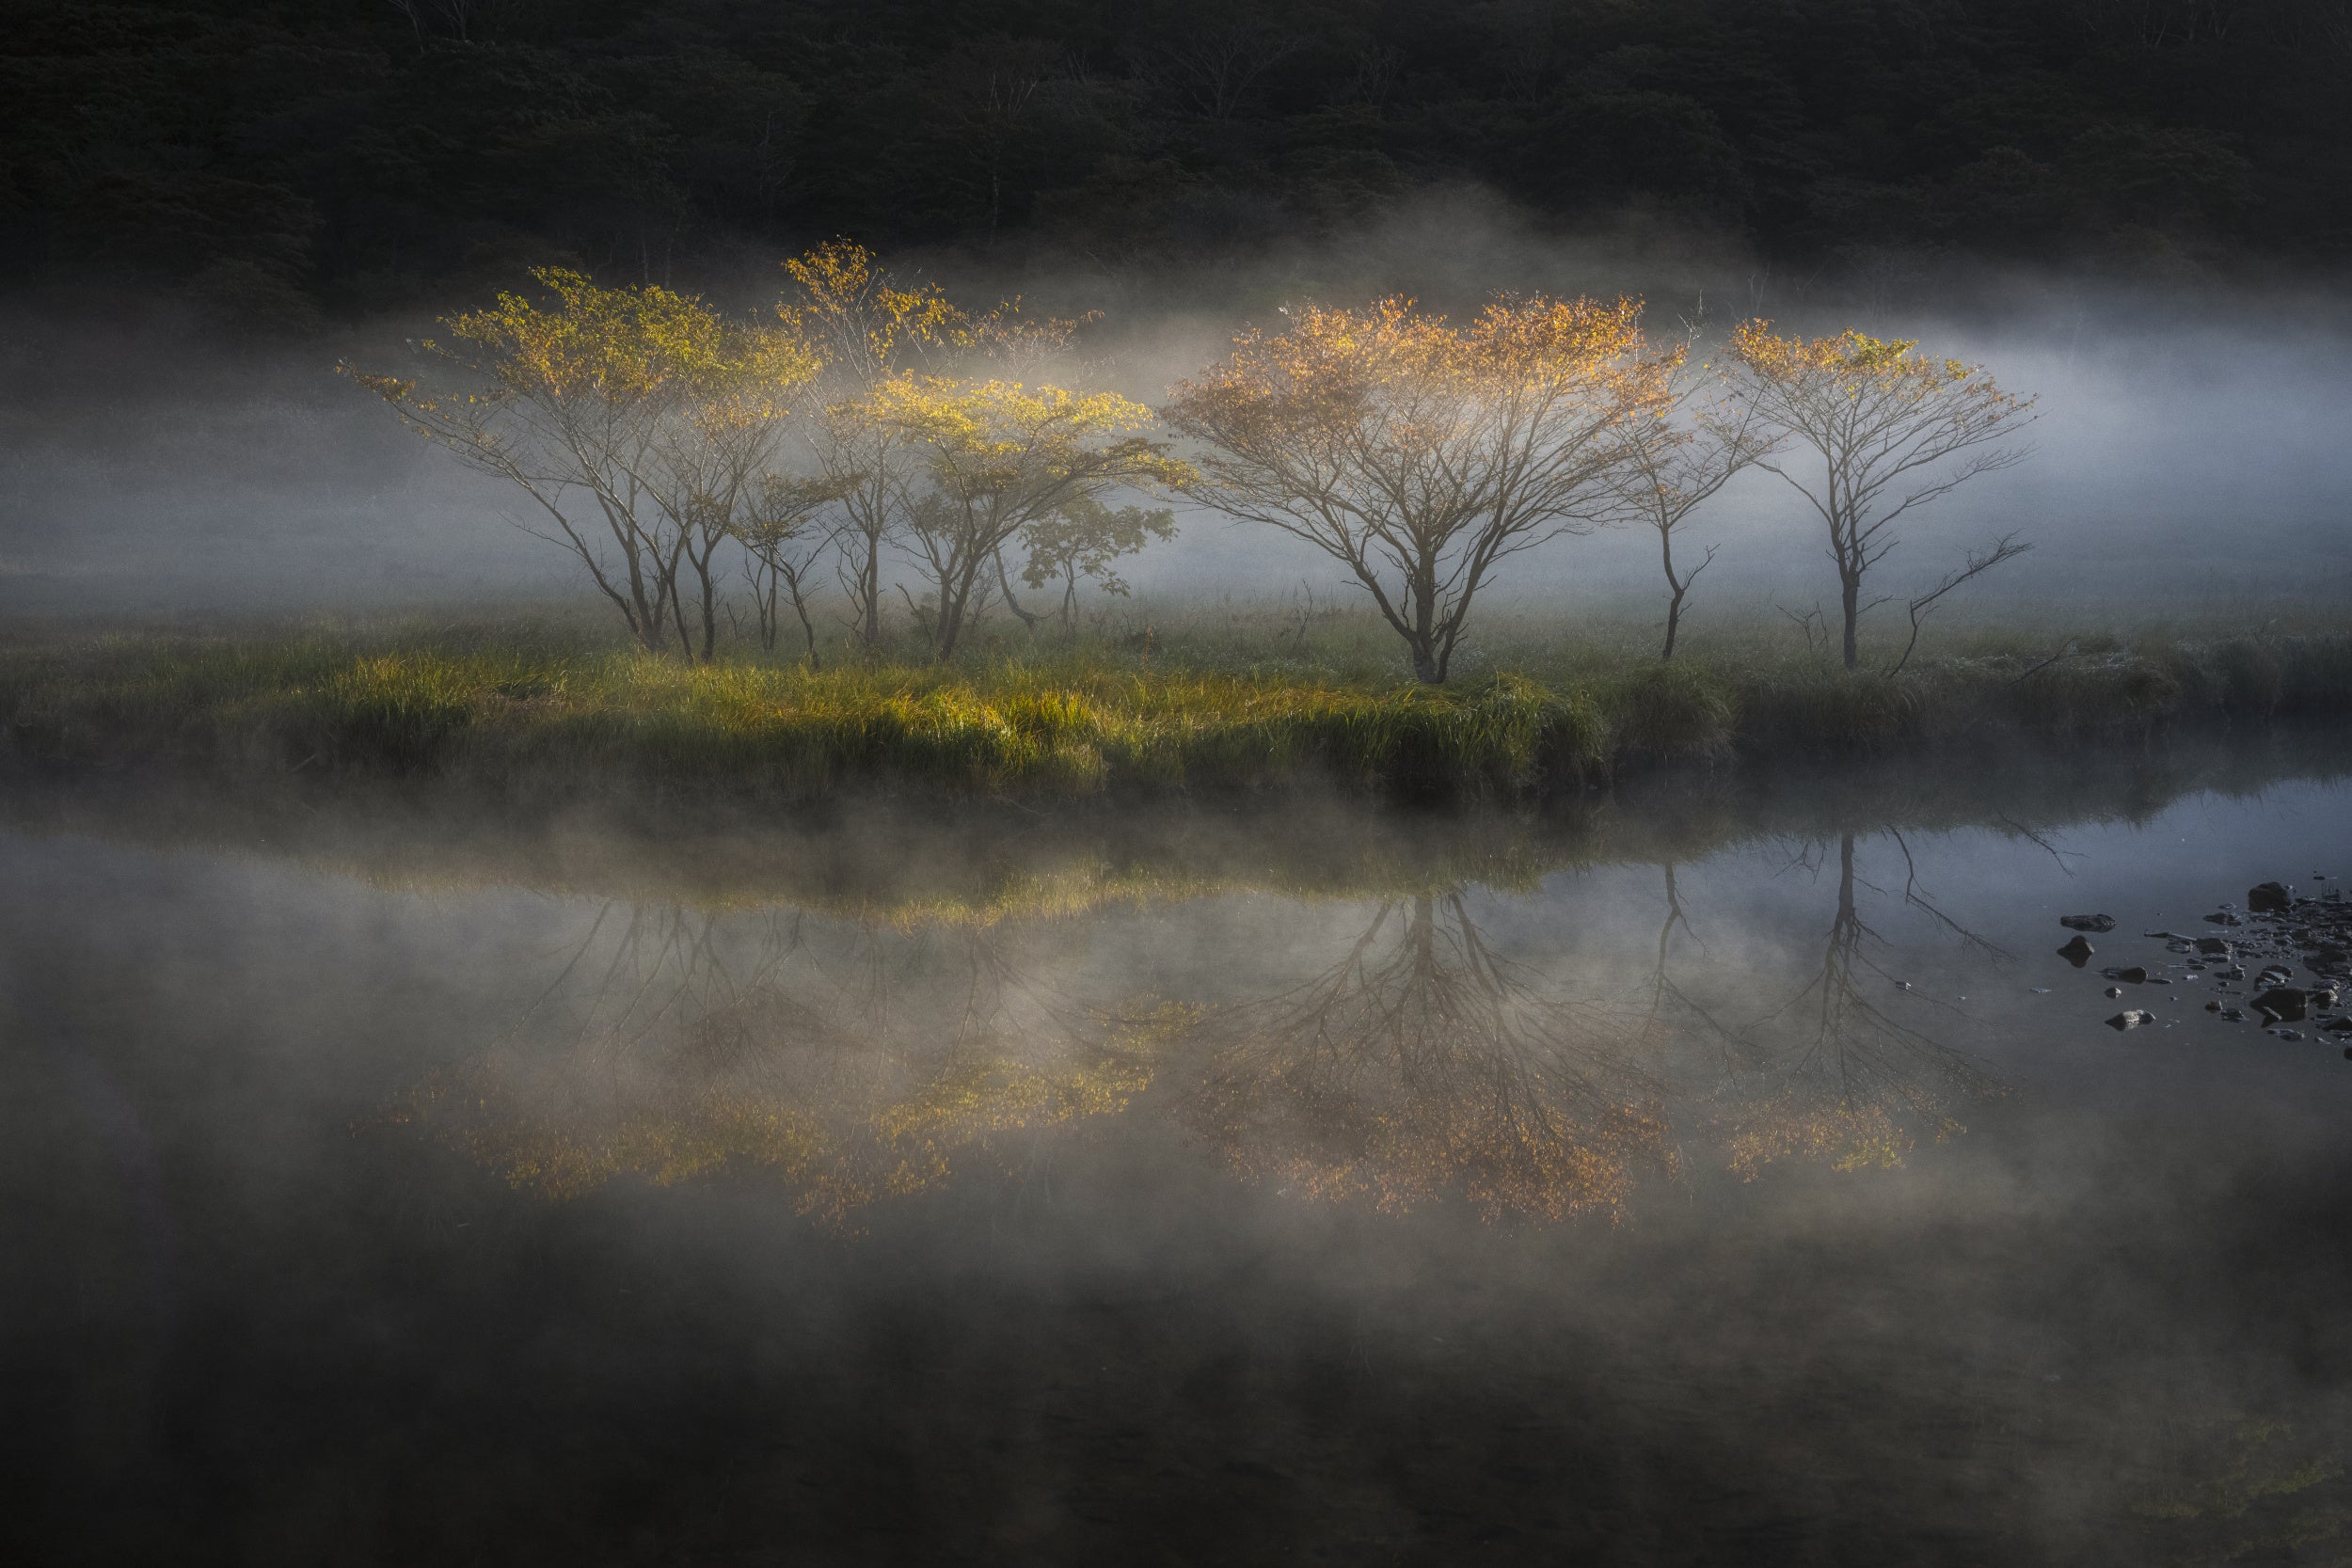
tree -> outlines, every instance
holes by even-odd
[[[774,651],[780,633],[780,594],[787,595],[803,628],[811,668],[822,668],[806,595],[820,560],[834,543],[834,534],[818,521],[821,509],[841,498],[826,480],[771,474],[763,476],[756,498],[737,527],[746,555],[758,632],[764,650]]]
[[[1827,338],[1778,337],[1762,321],[1737,327],[1728,349],[1739,394],[1769,428],[1820,461],[1818,468],[1800,476],[1786,462],[1760,461],[1807,499],[1825,524],[1841,591],[1844,666],[1857,668],[1859,617],[1885,598],[1863,601],[1867,573],[1901,541],[1894,527],[1902,516],[1978,475],[2010,467],[2029,454],[2030,448],[1996,445],[2033,419],[2034,399],[2003,391],[1984,368],[1916,355],[1915,341],[1881,341],[1851,331]],[[1959,579],[1965,580],[2019,552],[2006,540]]]
[[[1175,533],[1174,513],[1168,509],[1148,510],[1135,505],[1113,510],[1093,497],[1084,497],[1025,525],[1021,540],[1028,555],[1022,580],[1041,590],[1058,578],[1064,583],[1060,617],[1065,635],[1074,632],[1075,595],[1080,579],[1092,578],[1104,593],[1123,596],[1130,591],[1112,564],[1118,560],[1140,552],[1152,539],[1169,540]]]
[[[414,431],[447,447],[469,466],[511,483],[531,498],[547,524],[528,531],[565,546],[584,563],[599,592],[615,605],[642,647],[658,652],[665,645],[691,516],[662,462],[672,421],[726,365],[726,330],[716,313],[694,299],[654,286],[605,290],[575,271],[539,268],[532,275],[553,298],[546,304],[503,292],[491,308],[449,319],[453,337],[474,347],[474,358],[428,341],[423,348],[487,383],[423,398],[413,382],[341,368],[386,399]]]
[[[798,296],[778,306],[779,318],[823,361],[822,405],[807,431],[815,466],[834,493],[840,515],[842,585],[851,599],[854,631],[871,657],[880,648],[884,549],[898,536],[918,457],[914,431],[894,416],[882,388],[913,367],[951,353],[970,323],[935,285],[898,286],[881,267],[873,254],[852,242],[834,240],[783,264],[798,288]]]
[[[1631,421],[1669,403],[1664,364],[1645,355],[1637,302],[1558,301],[1540,296],[1497,300],[1469,325],[1457,328],[1394,297],[1364,310],[1301,308],[1279,334],[1254,329],[1238,338],[1229,360],[1175,388],[1164,416],[1173,429],[1212,448],[1185,493],[1233,516],[1267,525],[1311,543],[1345,564],[1406,645],[1419,680],[1442,683],[1476,595],[1504,560],[1566,533],[1587,531],[1609,514]]]
[[[1764,430],[1754,402],[1723,398],[1710,379],[1677,379],[1671,403],[1629,425],[1620,478],[1621,494],[1629,515],[1657,531],[1670,593],[1661,661],[1672,661],[1688,594],[1695,579],[1714,559],[1717,546],[1708,546],[1697,564],[1678,566],[1674,554],[1677,537],[1693,511],[1719,492],[1735,475],[1772,451],[1776,437]]]
[[[772,618],[775,572],[789,570],[796,608],[801,607],[799,556],[787,556],[782,525],[801,496],[833,494],[830,485],[787,480],[776,473],[791,410],[784,401],[814,377],[818,362],[802,341],[779,328],[729,330],[720,356],[693,378],[653,446],[656,463],[649,479],[658,502],[669,515],[678,541],[677,554],[694,573],[699,594],[702,659],[707,663],[715,652],[719,549],[731,541],[753,550],[755,581],[764,567],[770,575],[769,601],[763,608],[763,631]],[[691,650],[682,586],[670,596],[682,644]]]
[[[1009,381],[962,382],[937,376],[901,376],[883,384],[875,404],[921,454],[924,487],[908,507],[902,546],[929,579],[932,592],[928,631],[933,658],[949,659],[964,631],[984,608],[990,583],[983,574],[1025,530],[1063,510],[1122,487],[1177,487],[1192,482],[1191,467],[1168,456],[1168,445],[1138,434],[1152,425],[1151,410],[1111,392],[1085,394],[1048,385],[1030,387]]]

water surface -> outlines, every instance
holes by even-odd
[[[514,845],[480,831],[156,808],[21,813],[0,833],[0,1209],[12,1532],[41,1560],[741,1562],[972,1561],[2336,1562],[2352,1451],[2352,1060],[2315,1030],[2292,1042],[2206,1014],[2202,980],[2105,998],[2101,965],[2180,960],[2141,930],[2185,929],[2257,880],[2352,871],[2352,785],[2306,756],[2225,784],[2150,758],[2026,800],[1987,786],[1812,790],[1701,833],[1336,814],[1269,835],[1203,810],[1105,858],[993,846],[945,869],[939,839],[885,838],[853,875],[820,860],[849,818],[784,842]],[[2058,914],[2099,911],[2122,923],[2083,971],[2058,958]],[[2122,1005],[2161,1020],[2125,1034],[2101,1024]]]

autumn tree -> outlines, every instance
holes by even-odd
[[[797,499],[832,496],[832,486],[782,475],[793,398],[814,376],[819,365],[805,344],[779,327],[727,328],[715,360],[691,378],[654,443],[649,486],[673,525],[678,557],[692,575],[699,610],[700,657],[707,662],[714,656],[722,547],[734,543],[751,552],[755,586],[765,573],[769,594],[762,620],[771,649],[777,574],[787,576],[799,609],[802,558],[787,544],[806,532],[804,516],[784,531]],[[686,617],[686,583],[681,579],[670,595],[682,646],[692,647]]]
[[[1042,589],[1058,579],[1063,587],[1059,618],[1065,634],[1074,633],[1076,594],[1080,581],[1091,578],[1104,593],[1124,597],[1130,590],[1114,567],[1118,561],[1140,552],[1153,539],[1167,541],[1175,535],[1173,511],[1129,505],[1115,510],[1090,496],[1080,498],[1025,526],[1020,539],[1027,557],[1022,578],[1031,587]]]
[[[1211,507],[1300,537],[1343,562],[1406,645],[1419,680],[1442,683],[1476,597],[1508,558],[1607,520],[1632,421],[1670,403],[1663,364],[1645,353],[1636,301],[1499,299],[1467,325],[1455,326],[1396,297],[1362,310],[1300,308],[1281,332],[1248,331],[1225,362],[1173,388],[1164,417],[1174,429],[1209,448],[1186,493]]]
[[[1712,562],[1718,546],[1708,545],[1695,562],[1676,560],[1676,546],[1692,514],[1741,471],[1772,451],[1777,435],[1766,429],[1754,402],[1728,397],[1707,365],[1692,371],[1681,354],[1672,359],[1671,400],[1629,423],[1617,482],[1627,516],[1656,532],[1669,594],[1661,661],[1672,661],[1689,593],[1699,575]]]
[[[1843,662],[1848,671],[1857,666],[1860,616],[1886,598],[1864,599],[1867,576],[1902,539],[1895,528],[1903,517],[1976,476],[2012,467],[2031,449],[2002,443],[2033,420],[2034,399],[2004,391],[1983,367],[1918,355],[1915,341],[1877,340],[1854,331],[1816,339],[1774,336],[1764,322],[1750,322],[1735,330],[1727,354],[1739,394],[1772,431],[1805,454],[1802,469],[1792,461],[1767,458],[1760,463],[1804,495],[1825,524],[1841,594]],[[1973,557],[1958,580],[1947,583],[1932,598],[2020,552],[2012,540]]]
[[[841,499],[837,489],[823,478],[771,473],[762,477],[757,492],[737,524],[737,533],[745,552],[757,631],[763,649],[772,653],[780,641],[782,606],[787,601],[801,626],[811,668],[822,668],[809,601],[820,562],[834,547],[834,535],[821,521],[824,509]]]
[[[568,269],[539,269],[532,275],[548,295],[544,301],[502,292],[491,308],[453,317],[446,324],[456,347],[427,341],[422,347],[472,384],[424,396],[413,381],[342,368],[386,400],[413,430],[449,449],[469,466],[510,483],[529,498],[540,521],[523,526],[577,555],[643,647],[660,652],[676,614],[677,572],[694,523],[666,463],[678,421],[702,389],[727,371],[727,329],[716,313],[695,299],[657,287],[607,289]]]
[[[1124,487],[1174,487],[1191,483],[1194,471],[1168,455],[1168,445],[1143,435],[1153,423],[1150,409],[1112,392],[1080,393],[1063,388],[999,380],[968,382],[935,376],[901,376],[882,387],[876,404],[919,451],[922,484],[907,507],[903,546],[931,589],[925,627],[933,658],[947,660],[985,604],[1001,552],[1031,527],[1062,511]]]
[[[917,433],[898,416],[899,401],[884,393],[887,386],[954,352],[971,324],[934,284],[899,285],[886,274],[871,252],[851,242],[834,240],[783,263],[797,292],[777,309],[781,320],[823,363],[820,404],[807,429],[814,467],[836,497],[841,585],[850,596],[855,635],[870,656],[879,651],[886,552],[900,531],[919,462]]]

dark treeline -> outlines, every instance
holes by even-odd
[[[2352,17],[2341,0],[17,0],[0,38],[0,256],[17,277],[175,284],[218,310],[259,323],[420,302],[560,258],[610,277],[662,282],[834,232],[891,245],[977,245],[1117,264],[1168,264],[1352,224],[1420,188],[1472,182],[1566,228],[1643,213],[1720,230],[1791,265],[1866,264],[1871,255],[1924,249],[2165,266],[2253,257],[2328,262],[2352,241],[2352,148],[2335,102],[2352,54]]]

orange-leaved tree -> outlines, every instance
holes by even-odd
[[[1507,558],[1604,521],[1617,497],[1613,479],[1626,461],[1628,421],[1668,400],[1664,363],[1645,351],[1638,302],[1534,297],[1497,299],[1470,323],[1457,326],[1395,297],[1363,309],[1297,308],[1279,333],[1253,328],[1236,340],[1230,358],[1173,388],[1164,417],[1173,429],[1207,447],[1187,494],[1233,516],[1271,526],[1313,544],[1344,563],[1406,645],[1419,680],[1443,682],[1475,599]]]
[[[930,603],[921,613],[933,658],[946,660],[983,608],[1001,569],[1001,552],[1034,524],[1118,489],[1178,488],[1195,480],[1192,467],[1169,456],[1167,443],[1150,438],[1151,410],[1113,392],[1082,393],[1055,386],[905,375],[884,382],[874,397],[877,409],[905,435],[920,456],[922,483],[908,505],[903,546],[930,584]]]
[[[1843,665],[1857,668],[1859,618],[1883,599],[1863,599],[1867,575],[1900,540],[1894,527],[1902,517],[1977,475],[2011,467],[2031,449],[2001,444],[2033,419],[2034,398],[2004,391],[1983,367],[1919,355],[1915,341],[1878,340],[1854,331],[1815,339],[1775,336],[1765,322],[1749,322],[1735,329],[1726,356],[1740,395],[1772,429],[1807,454],[1804,470],[1780,458],[1760,463],[1802,493],[1825,523],[1841,593]],[[1912,605],[1915,635],[1918,617],[1935,598],[2026,547],[2004,538]]]

